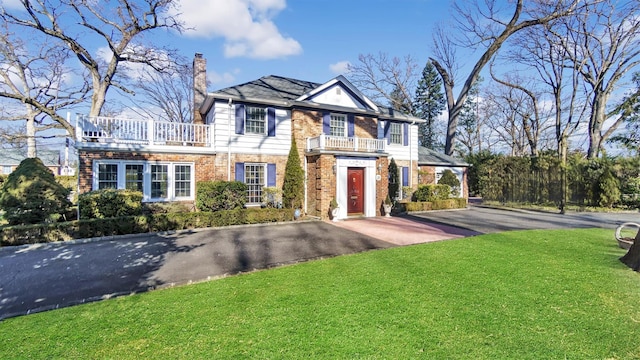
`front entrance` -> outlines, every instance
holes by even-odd
[[[348,215],[353,215],[364,214],[364,199],[365,195],[364,188],[364,178],[365,168],[357,168],[349,167],[347,173],[347,198],[348,202],[347,211]]]

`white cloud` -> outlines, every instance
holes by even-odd
[[[209,71],[207,74],[207,81],[213,85],[222,84],[229,84],[234,82],[235,80],[235,76],[234,74],[229,72],[225,72],[221,74],[214,71]],[[234,73],[239,73],[236,71],[234,71]]]
[[[337,75],[341,75],[346,74],[349,72],[349,66],[352,64],[348,61],[340,61],[338,62],[330,65],[329,67],[332,72]]]
[[[245,57],[261,59],[271,59],[297,55],[302,52],[302,47],[296,40],[281,33],[272,20],[275,15],[286,7],[286,0],[211,0],[207,1],[195,0],[179,0],[180,5],[176,14],[185,23],[185,27],[191,29],[186,31],[186,35],[207,38],[221,37],[225,39],[224,50],[225,57]]]

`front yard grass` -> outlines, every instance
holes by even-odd
[[[357,254],[251,273],[195,285],[163,290],[0,321],[0,358],[274,358],[368,358],[402,359],[417,358],[442,359],[640,359],[640,274],[631,271],[617,260],[625,252],[617,247],[610,229],[567,230],[510,232]]]

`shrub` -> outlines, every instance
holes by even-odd
[[[304,171],[301,165],[295,138],[292,138],[292,142],[285,168],[285,174],[282,191],[283,201],[283,206],[286,208],[301,208],[303,204],[304,194]]]
[[[198,210],[211,212],[223,210],[229,210],[243,208],[247,201],[247,185],[239,181],[204,181],[197,183],[196,200],[196,206]]]
[[[450,198],[443,200],[436,200],[432,202],[411,202],[405,204],[406,211],[422,211],[437,210],[452,209],[465,208],[467,205],[467,199],[463,198]]]
[[[293,209],[268,209],[252,208],[248,209],[224,210],[216,212],[195,212],[156,214],[140,216],[129,216],[99,219],[88,219],[76,221],[47,224],[26,225],[5,227],[0,229],[0,244],[5,246],[60,241],[81,238],[87,238],[153,232],[234,225],[289,221],[293,219]]]
[[[262,206],[269,208],[282,208],[282,191],[275,187],[263,187],[262,192]]]
[[[601,175],[598,180],[598,186],[596,192],[599,206],[606,207],[612,207],[614,203],[618,202],[620,199],[619,181],[615,177],[611,171],[607,169]]]
[[[441,177],[438,182],[438,184],[449,185],[451,189],[451,196],[456,197],[460,196],[460,182],[457,176],[450,170],[446,168],[443,172]]]
[[[80,219],[99,219],[126,216],[133,216],[142,214],[142,202],[143,194],[138,191],[119,189],[101,189],[78,195],[78,205],[80,208]]]
[[[434,185],[428,184],[430,185],[420,185],[417,190],[413,193],[412,200],[414,202],[432,202],[436,200],[445,200],[450,197],[451,191],[449,185],[440,184]]]
[[[398,198],[399,193],[400,183],[398,168],[396,163],[394,159],[392,159],[388,167],[388,177],[389,175],[388,184],[388,193],[391,198],[394,199]]]
[[[71,205],[68,199],[69,191],[57,182],[53,174],[42,162],[39,158],[29,158],[22,161],[19,165],[7,178],[2,187],[0,195],[0,206],[4,211],[4,217],[10,225],[27,224],[33,224],[48,221],[57,221]]]

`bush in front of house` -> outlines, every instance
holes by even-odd
[[[417,190],[413,193],[412,198],[412,202],[433,202],[437,200],[446,200],[450,198],[451,190],[450,185],[440,184],[434,185],[430,184],[428,185],[422,185],[418,186]]]
[[[9,175],[3,185],[0,194],[0,207],[4,212],[4,217],[10,225],[29,224],[58,221],[71,205],[68,199],[69,190],[57,182],[52,172],[42,162],[39,158],[27,158],[21,162],[17,168]]]
[[[460,196],[460,182],[458,178],[450,169],[445,169],[437,183],[444,185],[449,185],[451,189],[451,196],[456,197]]]
[[[288,208],[297,209],[302,208],[304,197],[304,171],[302,168],[296,142],[295,137],[292,137],[292,142],[285,168],[285,174],[282,191],[282,195],[283,207]]]
[[[0,228],[0,245],[5,246],[62,241],[74,239],[100,237],[141,233],[236,225],[291,221],[294,215],[292,209],[256,208],[245,209],[223,210],[215,212],[185,212],[156,214],[97,219],[90,219],[58,223],[12,226]]]
[[[203,181],[197,183],[196,196],[196,206],[199,211],[210,212],[225,210],[240,209],[244,207],[247,201],[247,186],[243,182],[237,181]]]
[[[101,189],[78,195],[78,204],[80,208],[80,219],[100,219],[125,216],[134,216],[142,214],[142,202],[143,194],[138,191],[119,189]]]
[[[467,204],[467,199],[463,198],[449,198],[449,199],[429,201],[430,202],[410,202],[404,204],[406,211],[421,211],[440,210],[455,209],[466,208]]]
[[[388,174],[389,178],[388,183],[388,194],[392,200],[397,199],[399,195],[400,183],[398,167],[394,159],[391,159],[390,163],[388,167]]]

